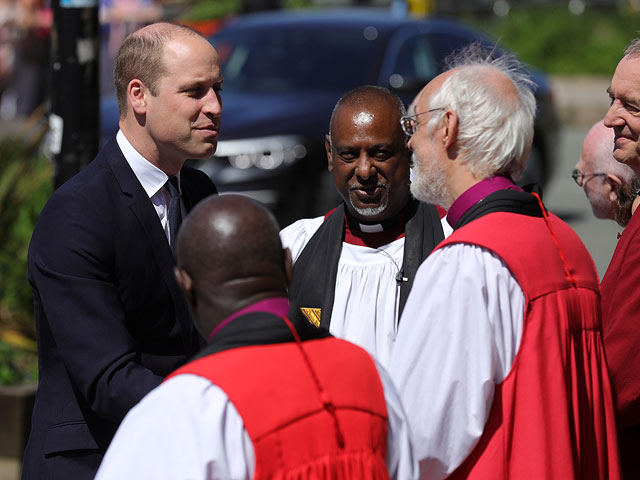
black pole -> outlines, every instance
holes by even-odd
[[[52,51],[50,132],[49,147],[53,156],[55,170],[53,183],[56,188],[77,173],[95,157],[99,148],[99,29],[97,0],[52,0],[54,22],[51,35]]]

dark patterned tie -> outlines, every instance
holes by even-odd
[[[182,220],[181,209],[179,185],[179,181],[177,177],[171,176],[165,185],[171,195],[168,212],[168,219],[170,230],[170,236],[169,240],[170,246],[175,258],[176,252],[176,244],[178,231]]]

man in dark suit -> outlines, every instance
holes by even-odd
[[[173,275],[175,238],[181,217],[203,198],[216,192],[212,181],[202,173],[182,165],[187,158],[204,158],[215,153],[220,123],[222,78],[217,53],[205,38],[189,28],[161,22],[136,31],[125,40],[115,60],[115,79],[120,115],[120,130],[90,165],[55,192],[41,214],[33,234],[29,255],[29,279],[33,287],[40,374],[31,434],[23,466],[23,478],[44,479],[92,479],[104,453],[122,418],[144,395],[162,382],[163,377],[185,362],[201,346]]]

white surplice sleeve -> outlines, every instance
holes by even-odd
[[[126,415],[107,451],[96,477],[97,480],[148,479],[167,480],[252,479],[255,461],[252,443],[244,427],[242,419],[223,391],[206,379],[195,375],[183,374],[170,379],[152,391]]]
[[[252,443],[239,414],[224,392],[208,380],[197,375],[183,374],[166,381],[151,392],[127,414],[108,449],[96,476],[96,480],[120,480],[128,478],[162,480],[200,480],[221,479],[248,480],[252,478],[255,466],[255,457]],[[417,462],[412,450],[408,426],[399,396],[386,372],[376,363],[383,386],[389,421],[387,463],[392,478],[401,480],[417,478],[418,472]]]
[[[477,246],[466,244],[452,244],[431,254],[419,268],[402,316],[389,370],[392,378],[400,393],[412,433],[414,451],[420,463],[421,478],[443,479],[460,465],[478,442],[490,412],[495,388],[509,373],[520,344],[525,301],[521,288],[502,260],[487,250]]]
[[[317,218],[303,219],[299,220],[286,227],[280,231],[280,238],[284,248],[289,248],[291,252],[294,264],[308,242],[324,221],[324,217],[315,217]]]
[[[374,360],[383,386],[388,418],[388,438],[387,465],[391,479],[406,480],[417,479],[419,474],[417,459],[414,453],[410,436],[410,430],[400,397],[388,373],[378,362]]]

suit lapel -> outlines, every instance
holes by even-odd
[[[171,294],[173,302],[175,315],[181,325],[183,343],[185,348],[185,353],[189,356],[193,353],[192,344],[193,329],[186,304],[175,281],[173,270],[175,264],[173,255],[157,214],[148,196],[124,157],[115,140],[106,145],[103,151],[126,200],[130,210],[137,218],[146,234],[149,247],[153,252],[166,284]]]
[[[195,194],[194,188],[190,188],[191,178],[191,172],[186,168],[181,169],[181,194],[184,205],[186,212],[189,212],[193,207],[196,202],[194,198]]]

